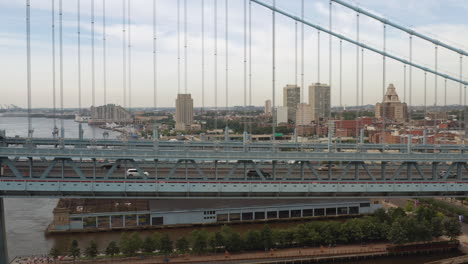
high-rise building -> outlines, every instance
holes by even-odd
[[[327,119],[330,117],[331,109],[331,99],[330,86],[326,84],[316,83],[309,86],[309,103],[312,109],[313,113],[313,120],[318,121],[322,119]]]
[[[272,104],[271,100],[266,100],[265,102],[265,106],[264,113],[267,115],[271,115],[272,113]]]
[[[133,122],[132,116],[127,110],[120,106],[112,104],[108,104],[106,105],[94,107],[96,106],[91,106],[91,117],[88,122],[90,124],[96,124],[115,123],[124,124]]]
[[[280,107],[276,107],[276,122],[277,124],[286,123],[287,125],[288,121],[288,107],[284,106],[278,106]]]
[[[301,126],[310,125],[313,120],[313,112],[312,108],[309,104],[301,103],[299,104],[298,105],[296,115],[296,124],[297,126]]]
[[[193,99],[191,98],[191,94],[178,94],[176,101],[176,113],[175,118],[176,124],[175,126],[176,130],[190,130],[193,123]]]
[[[300,87],[296,85],[285,85],[287,86],[283,88],[283,106],[288,107],[288,119],[293,121],[294,123],[296,120],[296,116],[297,106],[300,102]]]
[[[375,110],[375,117],[380,119],[384,119],[387,121],[393,121],[401,123],[407,121],[408,118],[407,107],[406,103],[402,103],[399,99],[399,97],[393,84],[389,84],[387,91],[383,99],[383,103],[377,103]]]

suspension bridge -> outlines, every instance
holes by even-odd
[[[410,138],[407,144],[371,144],[363,142],[363,132],[354,144],[335,142],[329,132],[327,143],[303,143],[295,139],[287,142],[276,139],[277,75],[278,37],[277,18],[294,21],[295,83],[304,88],[304,27],[317,31],[317,81],[320,82],[323,50],[320,46],[322,33],[329,37],[328,80],[331,87],[337,87],[339,107],[343,107],[343,42],[356,47],[356,65],[351,66],[356,73],[356,106],[364,105],[364,54],[374,54],[382,57],[382,96],[387,84],[387,60],[402,64],[405,86],[404,97],[411,112],[414,97],[413,80],[414,70],[424,74],[424,107],[427,112],[427,75],[434,75],[434,105],[437,105],[439,78],[444,84],[444,105],[447,105],[447,86],[458,86],[458,104],[466,108],[466,84],[463,74],[463,59],[468,53],[462,49],[431,37],[342,0],[329,0],[329,26],[318,25],[305,18],[305,2],[301,0],[300,15],[279,7],[275,1],[253,0],[225,0],[224,5],[224,37],[219,37],[219,1],[200,0],[201,72],[201,108],[207,108],[206,94],[213,94],[213,102],[216,116],[222,107],[218,101],[221,90],[219,83],[220,59],[219,38],[224,42],[225,108],[229,109],[230,95],[242,94],[244,108],[252,104],[252,60],[252,19],[257,9],[271,12],[271,55],[272,140],[264,143],[251,141],[246,125],[242,141],[231,141],[228,134],[221,141],[196,141],[174,142],[160,140],[155,126],[152,140],[85,139],[80,125],[79,138],[67,138],[62,116],[65,112],[64,97],[72,94],[77,97],[78,113],[83,112],[82,75],[83,10],[81,0],[76,0],[76,46],[77,50],[76,71],[76,90],[65,89],[64,62],[64,13],[62,0],[51,0],[52,94],[53,98],[54,126],[51,130],[52,138],[35,138],[32,114],[33,96],[31,34],[31,9],[35,5],[35,0],[26,0],[26,67],[28,123],[28,137],[8,137],[6,131],[0,131],[0,197],[102,197],[175,198],[195,199],[208,197],[249,199],[266,198],[413,196],[466,196],[468,192],[468,147],[464,145],[444,145],[423,143],[414,145]],[[98,0],[91,0],[90,24],[91,56],[91,105],[96,106],[96,74],[102,74],[102,97],[104,106],[109,102],[108,79],[108,15],[105,0],[100,3],[101,15],[95,13]],[[132,24],[134,18],[131,0],[122,0],[121,10],[122,70],[122,90],[123,106],[131,111],[135,96]],[[187,0],[177,0],[177,77],[176,84],[178,93],[189,93],[188,35]],[[153,108],[157,110],[158,102],[163,101],[160,80],[163,34],[159,35],[159,0],[152,0],[152,9],[152,54]],[[232,91],[229,55],[230,47],[230,15],[243,19],[242,44],[242,89]],[[351,36],[337,31],[333,26],[334,5],[356,13],[356,36]],[[363,16],[382,24],[382,47],[361,41],[360,20]],[[421,64],[413,60],[414,42],[416,38],[435,47],[433,66]],[[408,36],[407,56],[392,52],[387,49],[388,27]],[[457,57],[458,75],[440,68],[439,51],[443,49]],[[213,60],[213,90],[207,90],[207,57]],[[4,219],[0,216],[0,252],[6,252]],[[96,67],[96,35],[100,36],[102,70]],[[213,27],[212,50],[206,48],[206,27],[209,23]],[[242,3],[242,14],[231,13],[229,7],[232,2]],[[339,43],[339,52],[336,56],[332,44]],[[97,17],[101,18],[98,35],[96,31]],[[2,255],[0,264],[6,263],[6,254]],[[135,168],[135,172],[130,176],[127,168]],[[333,77],[333,72],[338,72],[338,83]],[[3,215],[3,200],[0,198],[0,209]],[[207,2],[213,5],[208,13]],[[301,88],[301,101],[305,98]],[[387,127],[383,118],[383,130]],[[335,65],[337,56],[340,62]]]

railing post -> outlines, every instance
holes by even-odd
[[[5,223],[5,213],[4,202],[3,198],[0,198],[0,264],[5,264],[9,263],[7,245],[7,241]]]

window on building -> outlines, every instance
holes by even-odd
[[[99,216],[98,219],[98,228],[107,228],[111,227],[108,225],[110,224],[109,220],[109,216]]]
[[[117,216],[112,216],[111,219],[112,227],[115,228],[119,227],[123,227],[123,216],[121,215]]]
[[[163,217],[153,217],[152,220],[152,225],[154,226],[163,225],[164,223]]]
[[[337,215],[337,208],[326,208],[326,215],[329,216],[333,215]]]
[[[217,217],[217,222],[225,222],[229,221],[229,215],[227,214],[218,214]]]
[[[138,222],[139,226],[147,226],[151,223],[149,223],[150,216],[149,214],[145,214],[143,215],[138,215]]]
[[[338,215],[344,215],[348,214],[348,208],[346,207],[339,207],[338,210]]]
[[[301,216],[305,217],[309,217],[314,216],[314,212],[312,211],[315,209],[304,209],[303,211],[303,215]]]
[[[132,227],[137,226],[137,215],[126,215],[125,218],[125,226],[128,227]]]
[[[242,213],[242,219],[243,221],[248,220],[253,220],[253,213],[251,212],[246,212]]]
[[[315,209],[314,210],[314,216],[324,216],[325,214],[325,209],[323,208],[317,208]]]
[[[229,216],[229,221],[240,221],[240,213],[231,213]]]
[[[265,219],[265,212],[255,212],[255,217],[256,221],[258,219]]]
[[[271,219],[279,217],[277,215],[277,211],[268,211],[267,214],[267,219]]]
[[[355,206],[351,207],[349,207],[349,214],[359,214],[359,207]]]
[[[370,203],[360,203],[360,207],[370,207]]]
[[[84,228],[95,228],[96,226],[96,217],[85,217],[83,220],[84,224],[83,222]]]
[[[279,218],[289,218],[289,210],[282,210],[284,211],[279,211]]]
[[[294,218],[301,217],[301,210],[291,210],[291,218]]]

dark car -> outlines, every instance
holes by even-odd
[[[108,164],[104,164],[100,166],[102,170],[103,169],[107,169],[108,170],[112,168],[112,166],[116,163],[106,163]],[[117,168],[120,169],[120,164],[117,164]]]
[[[254,178],[260,178],[260,177],[259,173],[255,170],[249,170],[247,173],[247,177]],[[270,178],[271,176],[271,174],[262,170],[260,170],[264,177],[266,178]]]

